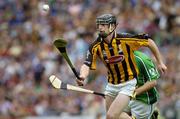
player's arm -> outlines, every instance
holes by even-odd
[[[76,80],[76,81],[79,86],[83,86],[84,85],[84,81],[87,77],[89,74],[90,69],[89,66],[88,66],[85,64],[84,63],[81,67],[80,71],[80,75],[78,76],[82,79],[80,80]]]
[[[142,93],[147,91],[156,86],[157,84],[157,80],[152,80],[154,81],[148,81],[143,85],[139,87],[136,89],[135,88],[136,95],[138,95],[142,94]]]
[[[84,79],[86,79],[89,74],[90,69],[87,65],[83,64],[81,67],[80,72],[80,77]]]
[[[152,39],[148,39],[148,43],[149,45],[148,46],[154,55],[157,61],[157,65],[161,73],[164,74],[167,69],[166,65],[164,64],[160,53],[158,48],[154,41]]]
[[[133,50],[136,50],[142,46],[148,47],[151,51],[155,57],[157,61],[157,65],[161,73],[164,74],[167,69],[167,68],[163,62],[160,52],[157,46],[153,40],[147,35],[149,34],[140,34],[136,35],[123,35],[127,38],[122,39],[124,38],[121,39],[121,43],[122,41],[128,43],[128,45],[130,45]]]
[[[85,63],[81,66],[79,78],[80,76],[81,80],[76,80],[78,85],[81,86],[83,85],[84,80],[88,77],[90,69],[92,70],[96,69],[96,58],[97,54],[96,56],[97,52],[97,49],[93,49],[92,47],[94,46],[91,46],[87,52],[86,59],[84,62]]]
[[[142,46],[145,46],[149,48],[155,57],[157,61],[157,65],[159,70],[160,70],[161,74],[164,74],[167,69],[166,65],[163,63],[163,59],[162,58],[159,50],[157,46],[153,40],[147,35],[149,34],[143,34],[139,35],[135,35],[130,38],[135,39],[133,38],[138,39],[140,40],[136,41],[139,43],[132,42],[131,40],[131,44],[130,44],[133,49],[136,50]]]

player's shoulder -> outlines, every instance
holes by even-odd
[[[92,40],[92,44],[91,42],[89,49],[92,49],[97,47],[101,42],[101,37],[98,36],[93,42]]]
[[[127,33],[121,33],[117,32],[117,38],[129,38],[133,37],[133,34]]]
[[[117,38],[121,38],[124,39],[122,38],[135,39],[147,39],[151,37],[147,34],[146,33],[138,34],[124,33],[117,33]]]

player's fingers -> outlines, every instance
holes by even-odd
[[[162,69],[163,74],[167,73],[166,72],[166,70],[164,69]]]
[[[163,74],[164,76],[165,70],[162,65],[159,65],[158,68],[162,76]]]
[[[163,69],[163,67],[160,71],[161,72],[161,76],[164,80],[166,74],[166,70]]]
[[[161,68],[160,67],[160,71],[163,76],[165,73],[163,69]]]
[[[163,67],[164,72],[166,73],[167,72],[167,68],[166,65],[164,69]]]
[[[76,79],[76,81],[78,85],[79,86],[83,86],[84,85],[82,80]]]
[[[162,70],[163,74],[165,74],[167,70],[167,67],[164,65],[162,65]]]

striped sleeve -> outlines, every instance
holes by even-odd
[[[95,70],[96,68],[96,61],[98,52],[97,47],[97,42],[94,43],[90,45],[92,46],[90,46],[88,52],[87,50],[86,59],[84,62],[84,64],[88,66],[91,70]]]

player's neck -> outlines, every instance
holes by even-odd
[[[111,41],[113,37],[113,34],[115,33],[111,33],[111,34],[107,36],[104,40],[106,41],[104,42],[111,43]]]

